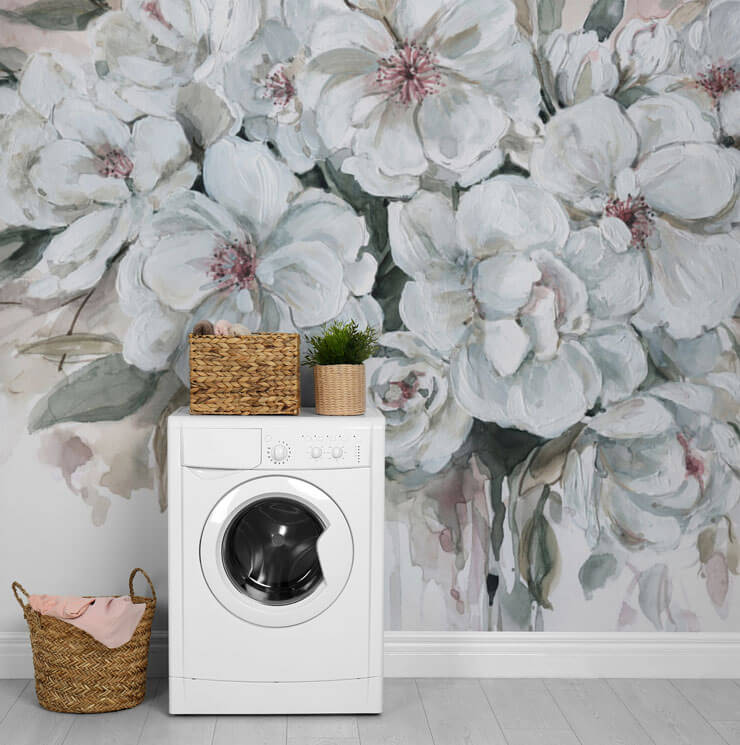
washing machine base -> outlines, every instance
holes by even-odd
[[[169,714],[339,714],[382,713],[382,677],[327,681],[295,682],[257,682],[221,681],[190,678],[169,677]]]

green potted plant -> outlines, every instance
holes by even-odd
[[[314,368],[314,383],[317,414],[328,415],[357,415],[365,412],[365,371],[363,362],[374,354],[378,348],[378,331],[370,327],[361,330],[355,321],[335,321],[327,328],[323,328],[321,333],[307,338],[310,349],[306,357],[306,363]]]

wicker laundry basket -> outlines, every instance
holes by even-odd
[[[300,336],[292,333],[257,333],[243,336],[190,335],[190,412],[196,414],[257,415],[287,414],[296,416],[300,410]]]
[[[338,364],[336,365],[315,365],[314,370],[314,380],[316,412],[321,415],[359,415],[364,413],[366,401],[365,369],[363,364]]]
[[[146,609],[132,637],[126,644],[114,649],[108,648],[80,629],[62,620],[36,612],[19,596],[19,591],[28,597],[26,590],[17,582],[12,583],[13,593],[21,606],[29,628],[34,662],[36,691],[39,704],[48,710],[71,713],[99,713],[135,707],[143,700],[146,690],[146,678],[151,627],[156,605],[156,595],[150,578],[141,568],[132,570],[129,580],[130,597],[134,603],[146,603]],[[148,598],[134,595],[133,579],[140,572],[148,581],[152,596]]]

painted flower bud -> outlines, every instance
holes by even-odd
[[[217,321],[214,327],[214,331],[217,336],[229,336],[231,331],[231,323],[226,320],[222,319]]]

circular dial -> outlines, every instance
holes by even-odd
[[[313,446],[310,451],[310,453],[311,457],[315,459],[320,458],[323,452],[321,447],[317,446]]]
[[[287,458],[289,454],[288,449],[283,443],[278,443],[273,446],[272,451],[272,457],[274,461],[279,462],[283,461]]]
[[[332,448],[332,456],[336,459],[338,459],[342,457],[343,453],[343,448],[336,446]]]

